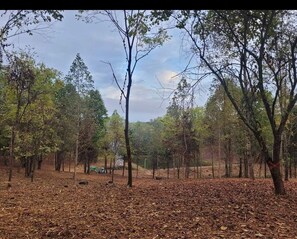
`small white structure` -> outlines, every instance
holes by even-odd
[[[116,159],[115,163],[115,167],[123,167],[124,165],[124,161],[123,156],[117,156]]]

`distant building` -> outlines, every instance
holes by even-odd
[[[115,163],[115,167],[123,167],[124,165],[124,161],[123,156],[117,156],[116,159]]]

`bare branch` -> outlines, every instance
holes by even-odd
[[[114,72],[114,70],[111,63],[103,61],[100,61],[103,63],[109,65],[109,66],[111,70],[112,74],[117,86],[124,98],[126,98],[125,92],[123,90],[119,84],[118,80]]]

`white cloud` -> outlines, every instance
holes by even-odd
[[[84,61],[93,77],[95,84],[95,88],[99,90],[110,115],[116,109],[123,115],[119,102],[120,98],[120,92],[115,83],[109,66],[101,62],[103,61],[110,62],[121,85],[122,83],[126,68],[126,61],[121,39],[111,24],[107,22],[103,22],[96,24],[88,24],[81,21],[77,21],[74,16],[76,11],[64,11],[64,19],[60,22],[56,22],[47,32],[47,36],[35,34],[32,36],[23,35],[15,39],[16,44],[20,47],[27,45],[33,46],[37,54],[37,61],[42,61],[49,67],[55,68],[60,71],[65,75],[67,74],[76,54],[79,53]],[[173,38],[166,42],[162,46],[155,49],[146,57],[139,62],[134,72],[130,103],[130,116],[131,121],[141,120],[144,121],[155,118],[164,114],[172,93],[179,81],[181,77],[174,77],[183,70],[186,62],[182,54],[181,43],[179,36],[179,30],[174,30],[173,34]]]

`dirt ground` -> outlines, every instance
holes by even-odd
[[[154,180],[147,176],[143,177],[133,178],[133,188],[126,188],[127,178],[116,174],[114,184],[109,183],[110,175],[95,174],[87,175],[78,172],[78,182],[84,180],[89,183],[85,185],[78,184],[75,188],[71,172],[56,172],[51,169],[44,169],[37,171],[34,183],[24,176],[23,171],[14,171],[11,187],[7,188],[7,174],[6,169],[0,167],[0,239],[43,238],[92,238],[96,239],[107,238],[113,239],[120,238],[126,239],[131,238],[156,238],[206,238],[266,238],[297,238],[297,180],[292,180],[285,183],[287,195],[283,196],[274,196],[271,179],[256,179],[255,181],[247,179],[166,179]]]

